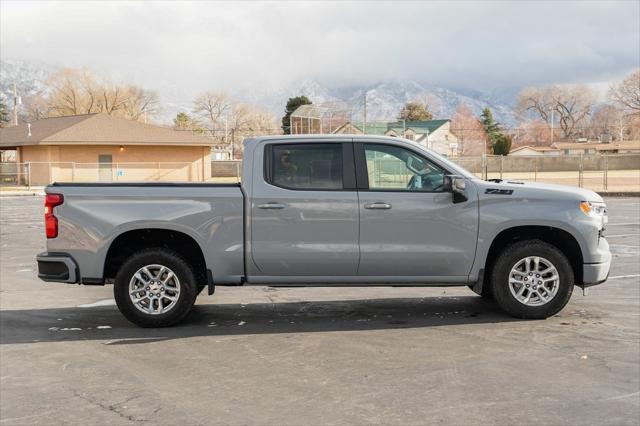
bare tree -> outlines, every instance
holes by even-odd
[[[585,86],[567,86],[565,87],[556,87],[552,92],[552,97],[554,104],[554,109],[559,115],[558,120],[565,138],[569,138],[575,134],[581,132],[576,132],[576,127],[581,123],[588,121],[589,115],[596,101],[596,97],[592,90]]]
[[[426,104],[419,101],[414,101],[410,102],[406,102],[402,108],[397,119],[401,120],[414,121],[433,120],[433,114],[429,111]]]
[[[468,106],[462,104],[456,110],[452,118],[450,129],[453,134],[458,138],[458,151],[460,156],[477,156],[486,153],[486,147],[487,135],[481,122],[473,113]]]
[[[549,123],[551,119],[549,115],[552,107],[552,102],[550,88],[527,87],[521,91],[518,97],[518,103],[515,111],[523,118],[531,115],[540,117],[544,122]]]
[[[514,143],[519,146],[550,146],[550,129],[549,124],[539,119],[535,119],[522,122],[514,139]]]
[[[624,111],[613,105],[604,105],[596,111],[591,118],[590,129],[590,136],[596,139],[599,139],[603,137],[609,137],[613,140],[620,140],[624,139],[625,128],[627,123]]]
[[[194,102],[193,113],[205,119],[210,130],[214,131],[222,128],[223,119],[227,119],[231,111],[232,101],[226,93],[222,92],[209,91],[197,96]]]
[[[98,80],[88,69],[63,69],[50,76],[46,81],[46,88],[41,92],[27,99],[28,116],[33,119],[55,116],[64,116],[81,114],[102,113],[118,116],[133,120],[147,119],[147,115],[152,116],[158,112],[158,100],[155,93],[133,85],[120,85],[111,83],[105,80]]]
[[[579,133],[579,126],[587,121],[596,100],[595,95],[592,90],[585,86],[579,85],[577,86],[552,86],[541,88],[531,87],[523,90],[519,96],[517,109],[522,118],[528,115],[536,116],[550,125],[554,125],[551,121],[551,112],[553,111],[562,131],[564,137],[569,138]]]
[[[615,103],[625,110],[633,114],[640,114],[640,68],[632,73],[620,82],[611,86],[609,92],[609,98]]]
[[[125,88],[126,100],[124,107],[125,117],[132,120],[138,121],[142,120],[147,122],[147,117],[155,116],[160,110],[158,98],[156,93],[136,86],[129,86]]]

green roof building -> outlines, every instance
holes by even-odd
[[[438,120],[414,121],[375,122],[367,123],[363,132],[363,124],[356,122],[348,122],[343,125],[334,131],[334,133],[351,134],[358,134],[381,135],[406,138],[446,156],[458,156],[458,138],[451,132],[450,127],[451,120],[447,119],[442,119]]]

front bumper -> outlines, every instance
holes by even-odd
[[[582,288],[593,286],[602,283],[607,280],[609,274],[611,263],[611,253],[608,253],[608,256],[605,262],[599,263],[591,263],[583,265],[583,281]]]
[[[79,281],[80,276],[77,264],[71,256],[65,253],[55,253],[45,252],[37,255],[36,259],[38,264],[38,277],[44,281],[51,282],[76,283]]]

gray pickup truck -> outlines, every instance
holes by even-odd
[[[519,318],[546,318],[559,312],[569,301],[574,285],[584,288],[606,281],[612,256],[603,233],[608,219],[602,198],[592,191],[571,187],[518,182],[483,181],[452,162],[408,140],[387,137],[316,135],[300,137],[277,136],[251,139],[245,142],[242,184],[178,183],[54,183],[46,188],[45,213],[47,252],[37,255],[39,277],[45,281],[101,285],[113,282],[116,304],[127,319],[143,327],[173,326],[187,315],[203,288],[213,295],[215,286],[263,285],[300,286],[467,286],[481,296],[491,298],[508,313]]]

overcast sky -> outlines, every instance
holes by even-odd
[[[382,80],[412,78],[424,83],[468,87],[484,90],[500,86],[516,86],[557,82],[593,82],[615,79],[640,66],[640,1],[606,2],[382,2],[248,3],[168,2],[71,2],[67,3],[12,1],[1,0],[0,51],[3,58],[36,60],[60,66],[80,67],[84,66],[155,89],[170,85],[192,92],[207,89],[236,89],[246,86],[280,86],[295,80],[310,78],[332,86],[369,84]]]

